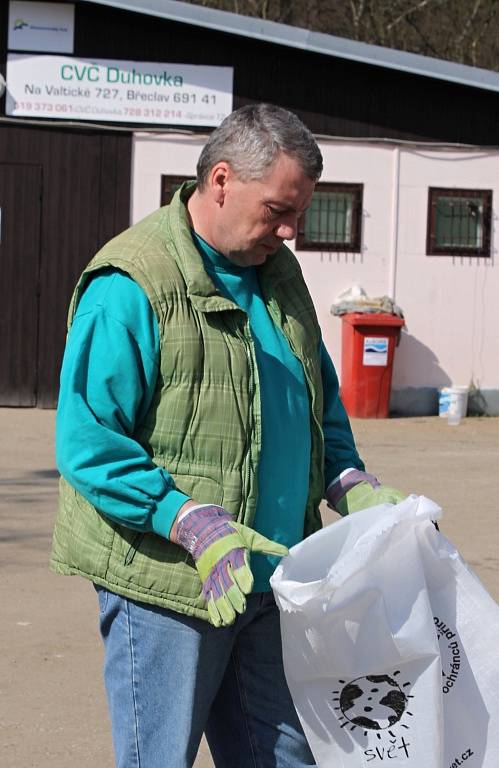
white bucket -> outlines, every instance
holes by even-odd
[[[457,386],[453,387],[450,387],[450,394],[447,412],[448,425],[459,425],[461,418],[465,417],[467,412],[468,396],[469,388],[464,386]]]

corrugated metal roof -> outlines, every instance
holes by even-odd
[[[283,24],[190,4],[176,0],[81,0],[96,4],[158,17],[228,33],[322,54],[438,79],[493,91],[499,91],[499,72],[492,71],[379,46],[368,44]]]

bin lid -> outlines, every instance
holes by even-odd
[[[385,313],[366,313],[355,312],[343,314],[341,317],[342,321],[350,324],[353,326],[384,326],[397,327],[399,328],[405,325],[404,319],[396,315],[392,315]]]

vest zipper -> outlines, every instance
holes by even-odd
[[[124,566],[129,566],[132,562],[139,547],[141,542],[145,535],[146,534],[142,532],[137,532],[133,538],[129,548],[126,553],[124,560]]]
[[[254,408],[255,386],[255,367],[251,347],[251,343],[244,332],[242,335],[245,347],[251,379],[250,384],[251,388],[249,402],[253,416],[252,421],[254,421]],[[247,436],[247,455],[246,470],[244,480],[244,491],[242,502],[242,520],[243,524],[249,524],[249,521],[245,521],[246,510],[247,506],[247,497],[249,490],[251,475],[251,438]],[[251,431],[251,424],[249,421],[248,426]]]

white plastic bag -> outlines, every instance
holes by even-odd
[[[398,505],[373,507],[337,521],[297,545],[279,565],[271,581],[281,615],[284,667],[293,700],[319,768],[399,768],[499,768],[499,608],[445,537],[437,532],[431,521],[440,518],[441,510],[427,498],[412,496]]]

